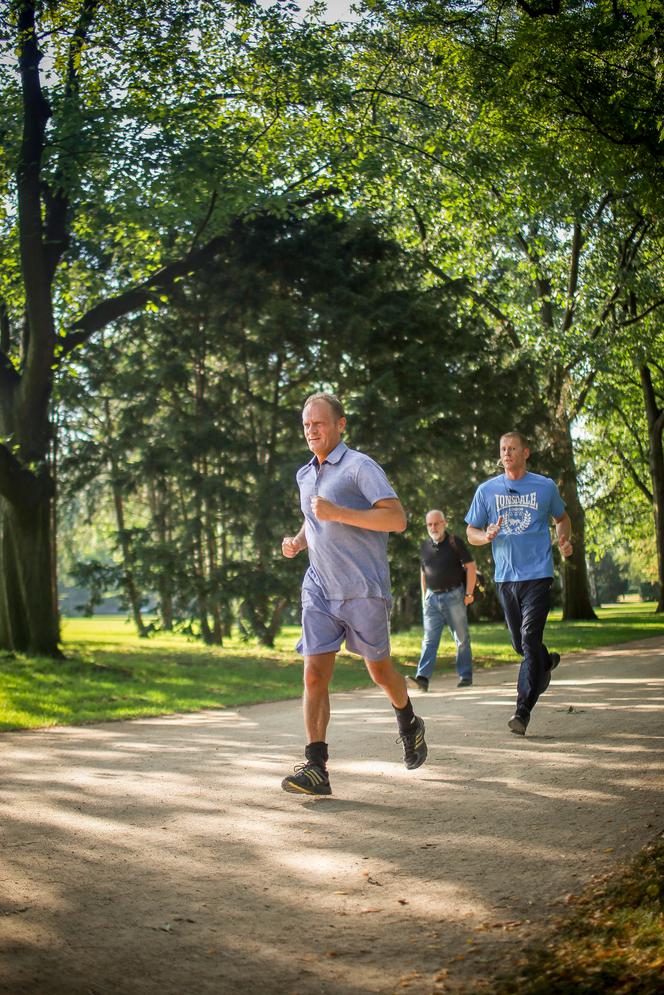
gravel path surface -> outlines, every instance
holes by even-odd
[[[664,639],[658,638],[564,658],[523,739],[505,727],[513,707],[516,666],[478,673],[473,688],[457,691],[453,676],[435,677],[430,694],[414,695],[415,710],[425,718],[430,752],[427,764],[413,773],[403,768],[392,710],[377,690],[334,695],[330,733],[332,798],[315,799],[284,794],[278,785],[302,751],[300,704],[296,701],[180,716],[1,735],[0,993],[9,995],[199,995],[254,992],[264,995],[358,995],[400,992],[428,995],[486,976],[526,941],[546,935],[547,920],[594,875],[631,856],[664,825]]]

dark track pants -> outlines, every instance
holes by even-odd
[[[551,677],[551,656],[543,641],[543,633],[550,607],[551,577],[533,580],[497,583],[499,599],[503,608],[513,647],[518,654],[523,657],[518,677],[516,713],[527,720],[539,697],[548,688]]]

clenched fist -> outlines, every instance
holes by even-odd
[[[313,496],[311,499],[311,506],[313,513],[318,520],[323,521],[333,521],[336,519],[337,505],[330,501],[319,496]]]
[[[559,548],[562,556],[567,558],[573,554],[573,546],[569,538],[561,537],[558,541]]]
[[[296,537],[288,536],[282,539],[282,553],[286,558],[291,558],[297,555],[300,551],[302,547]]]

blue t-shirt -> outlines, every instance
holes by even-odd
[[[315,456],[297,472],[310,564],[303,581],[303,589],[317,588],[329,600],[375,597],[390,599],[390,577],[387,556],[388,533],[317,519],[311,509],[311,496],[320,496],[346,508],[368,510],[379,500],[397,497],[382,468],[369,456],[349,448],[341,441],[319,467]]]
[[[495,564],[495,582],[518,581],[553,577],[553,560],[549,523],[551,517],[559,518],[564,514],[565,506],[555,482],[544,475],[527,472],[521,479],[511,480],[504,474],[490,479],[478,487],[465,520],[471,526],[484,530],[502,515],[501,529],[491,545]]]

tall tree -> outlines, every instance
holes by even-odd
[[[4,154],[0,163],[4,219],[0,388],[0,646],[32,653],[58,654],[51,504],[55,485],[48,451],[53,437],[49,414],[55,369],[67,372],[73,351],[103,327],[137,309],[158,307],[175,283],[226,251],[245,212],[276,209],[292,213],[322,196],[329,185],[326,160],[306,134],[305,109],[316,105],[323,79],[334,86],[334,50],[327,43],[328,30],[308,23],[297,25],[288,9],[266,8],[239,0],[212,4],[199,0],[146,0],[140,4],[94,0],[11,0],[2,15],[1,57],[5,63],[17,52],[17,72],[4,77],[0,89]]]
[[[465,289],[469,308],[481,310],[508,349],[526,353],[539,363],[537,385],[549,408],[543,439],[573,521],[576,554],[564,568],[564,617],[593,616],[586,571],[584,514],[578,491],[572,428],[583,408],[597,370],[596,344],[664,304],[661,293],[649,296],[637,318],[623,314],[630,287],[646,249],[652,256],[661,237],[653,207],[661,164],[655,123],[661,110],[640,69],[634,19],[599,5],[464,4],[377,0],[366,5],[371,17],[358,30],[357,90],[371,95],[371,114],[355,118],[365,144],[383,157],[379,175],[365,195],[392,205],[395,226],[409,242],[420,240],[433,274],[446,285]],[[610,99],[618,99],[621,110],[610,131],[592,124],[595,96],[607,123]],[[629,105],[635,98],[644,103],[646,124],[630,130]]]

